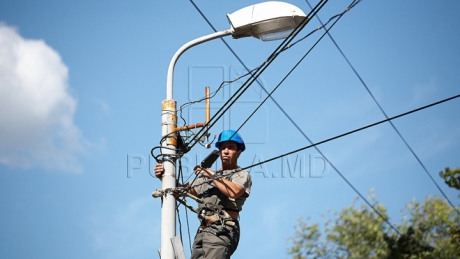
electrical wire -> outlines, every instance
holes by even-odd
[[[392,127],[400,138],[404,143],[418,162],[423,169],[426,174],[437,188],[445,199],[447,200],[451,207],[455,210],[458,215],[460,215],[460,213],[448,197],[436,182],[425,166],[415,152],[408,143],[396,127],[391,120],[389,122]],[[325,31],[333,43],[341,54],[345,60],[371,97],[378,107],[387,120],[388,116],[367,85],[354,67],[344,53],[332,36],[329,31]],[[322,28],[326,26],[331,20],[330,18],[324,25],[318,15],[316,17],[320,23]],[[308,0],[305,0],[309,7],[313,9]]]
[[[342,13],[331,18],[328,23],[334,19],[334,18],[339,17],[333,24],[321,37],[301,59],[291,70],[283,79],[277,86],[249,117],[238,129],[236,132],[244,125],[261,106],[284,81],[293,71],[308,54],[325,35],[335,24],[343,15],[346,12],[356,5],[361,0],[353,1],[351,5]],[[375,208],[372,204],[367,201],[364,197],[335,167],[334,168],[342,177],[355,192],[357,192],[360,197],[386,222],[394,231],[400,235],[399,231]],[[272,60],[283,51],[289,48],[311,35],[314,32],[311,32],[304,37],[293,43],[291,46],[287,45],[278,53],[269,57],[269,60]],[[199,11],[205,19],[209,24],[209,22],[202,13],[203,12]],[[197,6],[191,1],[194,6],[199,10]],[[323,27],[328,24],[321,26]],[[229,105],[231,106],[234,102]],[[322,28],[318,28],[318,30],[320,29]],[[259,81],[259,85],[261,85]]]
[[[216,113],[210,120],[207,125],[210,129],[236,101],[252,84],[265,70],[276,58],[278,55],[277,53],[283,50],[297,35],[306,25],[317,12],[326,4],[328,0],[323,0],[318,3],[315,7],[304,19],[291,33],[275,50],[255,72],[249,78],[227,101]],[[202,128],[197,134],[197,135],[201,134],[202,136],[207,132]],[[195,143],[190,143],[190,149],[196,144],[196,140]]]
[[[228,85],[249,75],[249,74],[253,74],[251,73],[259,68],[258,67],[248,72],[247,73],[237,77],[234,79],[230,81],[223,81],[215,91],[211,93],[209,97],[204,97],[200,99],[193,101],[187,102],[180,106],[180,116],[184,123],[185,126],[187,124],[185,119],[184,119],[182,114],[183,114],[182,110],[186,107],[191,105],[197,103],[204,101],[208,99],[212,99],[224,86],[224,85]]]
[[[386,115],[378,103],[377,104],[384,114],[386,118],[386,120],[378,122],[356,130],[338,136],[327,140],[325,141],[319,142],[315,144],[313,144],[307,147],[315,146],[330,141],[339,137],[342,137],[367,128],[373,126],[377,125],[381,123],[389,121],[392,125],[394,127],[391,121],[393,119],[399,118],[399,117],[407,115],[413,112],[417,111],[421,109],[427,108],[445,101],[447,101],[448,100],[443,100],[443,101],[430,105],[427,107],[423,107],[409,112],[401,115],[390,118]],[[291,47],[308,36],[312,34],[310,32],[310,34],[296,42],[290,46],[281,50],[283,51],[290,47]],[[301,150],[297,150],[290,153],[277,157],[278,158],[288,155],[292,153],[298,152]],[[259,165],[262,163],[271,161],[272,160],[269,160],[250,166],[251,167]],[[432,178],[428,173],[426,169],[421,162],[422,161],[419,161],[426,171],[428,175]],[[399,133],[396,128],[394,129],[398,132],[398,136],[399,134],[401,138],[402,137]],[[415,153],[413,153],[415,157],[416,156],[417,160],[419,160]],[[373,207],[374,211],[375,211],[383,218],[374,208]],[[409,145],[408,147],[410,149],[412,153],[413,152]],[[374,99],[374,101],[376,101],[375,99],[371,93],[370,93],[371,95]],[[285,78],[293,71],[291,69],[291,71]],[[395,228],[393,228],[395,231],[399,233]],[[402,140],[408,145],[404,139]],[[325,32],[329,34],[328,31],[329,29]],[[222,39],[227,46],[228,46],[224,40]],[[344,180],[348,182],[350,184],[346,179],[345,177]],[[272,93],[268,94],[271,96],[271,95],[273,92],[272,90]],[[196,6],[193,2],[192,0],[191,2]],[[457,98],[458,96],[454,97],[452,98]],[[267,99],[267,98],[263,101],[265,102]],[[366,201],[364,198],[364,197],[361,198]],[[352,186],[353,189],[357,190]],[[331,21],[332,17],[331,19],[327,22]],[[230,104],[232,105],[234,102]],[[371,207],[373,206],[369,204]],[[360,0],[357,2],[362,1]],[[325,25],[321,26],[324,27]],[[241,128],[244,124],[240,127]],[[295,68],[296,67],[292,68],[295,69]],[[355,73],[357,73],[356,70]],[[284,81],[284,80],[285,79],[281,80]],[[277,88],[279,86],[278,84]],[[331,162],[329,161],[328,161],[329,163]],[[441,190],[440,190],[441,192],[443,191]],[[207,20],[205,17],[204,18]],[[329,36],[331,37],[330,34]],[[234,53],[232,50],[231,51]],[[261,86],[263,89],[262,85]],[[432,180],[434,181],[433,178]],[[450,202],[448,199],[447,200]],[[247,168],[249,168],[248,166]],[[389,223],[388,221],[387,223]],[[201,11],[200,12],[201,14]],[[327,26],[327,23],[326,24]],[[348,63],[348,60],[347,61]],[[354,71],[354,68],[353,69]],[[359,75],[358,76],[359,78]],[[361,81],[361,78],[360,79]],[[367,87],[366,88],[367,90]],[[458,211],[457,212],[458,214]],[[391,224],[390,225],[391,227]]]
[[[294,66],[277,85],[271,92],[267,94],[267,96],[254,110],[246,119],[237,129],[229,139],[231,139],[252,117],[272,95],[279,87],[289,76],[306,57],[315,47],[323,38],[328,32],[340,19],[344,14],[362,0],[356,0],[344,11],[341,13],[333,16],[329,20],[325,25],[319,27],[297,41],[281,50],[278,54],[288,49],[299,42],[310,36],[315,32],[320,30],[326,26],[330,22],[337,18],[334,22],[326,31],[316,42],[304,55]]]
[[[358,0],[352,2],[346,10],[341,13],[330,18],[328,22],[300,39],[296,41],[291,45],[284,48],[279,53],[295,45],[301,41],[308,37],[318,30],[319,30],[326,26],[330,22],[336,18],[338,18],[329,29],[326,30],[326,34],[345,13],[358,4],[362,0]],[[272,94],[299,64],[325,35],[324,33],[321,37],[314,45],[300,60],[292,69],[275,88],[265,99],[253,112],[243,123],[236,131],[234,134],[239,131],[244,124],[249,120],[268,98],[275,99],[271,98]],[[334,169],[351,188],[372,208],[380,217],[384,220],[399,234],[396,228],[394,228],[390,222],[382,216],[378,210],[364,198],[364,197],[347,179],[333,164],[328,161]],[[312,145],[312,142],[303,132],[297,125],[277,103],[275,100],[275,102],[278,106],[289,119]],[[209,21],[199,9],[191,0],[192,3],[199,12],[212,28],[216,31],[215,29]],[[222,40],[241,63],[243,63],[239,57],[236,54],[223,39]],[[325,157],[319,149],[315,145],[315,149],[324,157]],[[258,82],[261,88],[267,92],[263,86]]]
[[[180,202],[176,201],[176,213],[177,217],[176,217],[178,221],[179,225],[179,234],[181,242],[183,245],[182,232],[182,226],[179,208],[179,203]],[[187,219],[188,221],[188,218]]]
[[[279,50],[281,51],[276,52],[276,51],[266,60],[272,60],[282,52],[286,50],[311,35],[315,32],[322,29],[322,27],[324,27],[325,26],[319,27],[300,39],[293,43],[294,44],[289,45],[289,43],[301,29],[299,29],[300,25],[299,26],[295,31],[297,30],[297,32],[293,32],[290,36],[294,35],[288,42],[287,40],[288,43],[284,45],[285,46]],[[329,19],[328,23],[336,18],[339,18],[333,23],[335,24],[343,15],[345,13],[358,4],[361,0],[355,0],[341,13],[334,16]],[[191,0],[192,3],[195,7],[200,13],[203,17],[214,30],[216,30],[215,29],[209,21],[204,15],[195,3]],[[246,123],[255,112],[256,111],[254,111],[244,123]],[[310,20],[309,16],[306,17],[305,22]],[[236,98],[234,101],[229,104],[230,107],[235,101],[236,103]],[[207,128],[210,128],[216,122],[214,122]],[[248,74],[255,70],[257,69],[251,70]],[[263,91],[268,92],[262,86],[261,87],[265,90]],[[241,127],[234,133],[236,134]],[[224,110],[224,113],[227,109],[228,111],[229,106],[228,108]],[[225,41],[224,42],[229,48],[228,43],[227,45]],[[320,5],[318,4],[315,8],[316,8]],[[259,81],[256,81],[260,84],[258,85],[261,85]],[[301,62],[299,60],[299,62],[296,66]],[[287,75],[283,80],[287,78]],[[269,95],[271,99],[271,94],[269,94]],[[256,109],[256,110],[260,108],[260,106]],[[290,73],[294,70],[293,68]],[[217,118],[219,118],[223,115],[222,113],[222,115]],[[232,49],[231,51],[234,53],[234,52]],[[240,89],[241,89],[244,87],[242,86]],[[303,24],[305,26],[306,24],[307,23]],[[324,37],[324,33],[323,36],[320,38]],[[314,11],[313,7],[312,10],[313,11]],[[315,12],[315,14],[313,16],[317,14]],[[221,107],[225,107],[225,105]],[[239,97],[241,95],[240,93]],[[194,145],[193,143],[192,147]],[[239,58],[238,59],[241,61]]]
[[[377,209],[372,206],[364,197],[347,179],[330,161],[328,161],[334,169],[351,188],[376,212],[381,218],[385,220]],[[274,99],[272,96],[273,91],[269,94],[258,80],[259,86],[269,95],[262,103],[264,103],[267,99],[267,98],[271,98],[274,102],[302,134],[312,145],[312,142],[294,121]],[[344,12],[329,19],[328,23],[337,17],[340,18],[346,12],[360,2],[360,1],[353,1],[352,3]],[[240,62],[248,71],[247,67],[231,48],[224,39],[221,39],[224,43]],[[191,0],[192,4],[194,5],[197,10],[211,27],[215,31],[215,29],[206,17],[201,11],[195,3]],[[288,47],[285,47],[282,51],[286,50],[287,48],[291,47],[309,36],[316,31],[312,31],[312,32],[308,34],[299,40],[298,40]],[[261,104],[238,129],[237,132],[243,126],[256,111],[256,110],[260,108],[262,104]],[[293,70],[291,70],[275,89],[277,88]],[[315,145],[315,149],[324,157],[325,157],[319,149]],[[387,221],[388,224],[397,232],[398,232],[391,224]],[[296,66],[304,59],[308,52],[299,62]],[[327,22],[326,24],[318,28],[318,30],[327,25]],[[339,20],[337,18],[336,22]],[[323,34],[321,38],[325,35]]]
[[[332,17],[329,20],[325,25],[319,27],[300,39],[296,41],[292,44],[291,45],[287,44],[277,53],[276,54],[276,50],[267,60],[271,60],[273,56],[277,56],[280,53],[293,46],[306,38],[315,32],[321,29],[331,21],[336,18],[338,17],[340,18],[346,12],[357,5],[362,0],[354,0],[343,12]],[[288,38],[294,35],[294,37],[287,42],[290,42],[297,34],[306,24],[306,22],[310,20],[309,16],[307,16],[303,22],[291,33]],[[214,27],[203,13],[199,8],[193,1],[194,0],[190,0],[190,1],[195,8],[216,33],[216,29]],[[244,64],[241,60],[225,41],[224,39],[221,39],[224,43],[237,58],[244,66],[247,70],[249,70]],[[260,83],[258,80],[259,84],[270,97],[273,101],[273,99],[271,96],[266,90]],[[318,5],[314,7],[316,8],[311,8],[312,12],[321,5],[320,4],[319,2]],[[285,39],[282,44],[286,42],[289,39]],[[246,75],[250,73],[257,69],[255,69],[246,74]],[[205,98],[200,101],[207,99]],[[315,12],[315,14],[313,16],[317,14]],[[323,36],[321,37],[324,37],[324,33]]]
[[[269,61],[271,62],[275,57],[285,50],[291,47],[309,36],[314,32],[321,29],[321,27],[313,31],[295,42],[291,46],[289,44],[294,38],[303,28],[308,22],[310,20],[310,14],[312,14],[311,16],[315,16],[318,11],[322,8],[327,1],[319,4],[313,8],[311,12],[304,20],[283,42],[267,60],[266,63]],[[244,90],[244,86],[244,85],[238,89],[237,93],[234,94],[238,96],[231,102],[231,98],[222,106],[220,110],[216,113],[208,124],[206,128],[212,127],[216,122],[216,121],[222,117],[224,112],[228,110],[236,101],[247,88],[253,83],[254,79]],[[334,16],[328,21],[332,21],[335,17],[340,17],[346,12],[358,4],[362,0],[354,0],[348,7],[345,11],[340,14]],[[200,13],[203,17],[211,26],[215,31],[215,29],[209,21],[204,15],[195,3],[191,0],[191,2]],[[205,134],[206,130],[202,129],[198,134]],[[247,74],[251,73],[251,77],[252,75],[252,71],[257,70],[256,72],[259,72],[259,69],[254,69]],[[198,141],[196,139],[195,143],[191,144],[190,148],[194,146]],[[244,91],[239,92],[242,88]],[[181,107],[181,113],[182,115],[182,105]],[[213,119],[217,116],[216,120]],[[200,137],[196,138],[200,140]],[[205,98],[200,101],[207,99]],[[252,77],[248,81],[245,82],[250,81]],[[276,50],[280,49],[280,51]],[[258,67],[261,68],[262,66]]]
[[[191,239],[190,226],[189,222],[188,213],[187,209],[185,209],[185,213],[187,229],[188,237],[189,241],[190,251],[192,250],[191,243]],[[184,182],[183,177],[182,166],[182,162],[180,158],[179,160],[179,173],[178,178],[182,180],[182,182]],[[182,238],[182,233],[181,235],[181,240]],[[185,196],[184,199],[185,201]],[[179,213],[178,216],[179,218]],[[183,241],[182,242],[183,244]]]
[[[320,145],[346,136],[378,125],[395,119],[400,118],[419,111],[453,100],[460,97],[460,94],[454,96],[426,105],[409,111],[365,126],[356,129],[312,144],[283,154],[251,165],[246,167],[241,168],[233,171],[229,174],[223,174],[217,177],[204,181],[200,184],[192,185],[188,187],[192,188],[222,177],[227,177],[230,175],[242,170],[246,170],[281,158]],[[365,202],[386,222],[387,222],[394,231],[400,235],[401,235],[399,231],[384,217],[373,206],[340,172],[339,174],[346,182],[359,196]],[[332,165],[328,159],[323,156],[326,160],[326,161]]]
[[[272,95],[279,87],[291,74],[306,57],[316,46],[324,37],[328,32],[340,19],[350,8],[349,6],[345,11],[338,15],[333,16],[328,22],[328,23],[334,19],[332,18],[337,18],[334,22],[326,31],[301,58],[277,85],[267,96],[254,110],[242,124],[237,129],[234,134],[240,130],[249,120],[262,106]],[[293,45],[299,42],[304,39],[316,31],[313,31],[306,36],[295,42]],[[288,49],[286,48],[281,51]]]
[[[295,150],[284,154],[252,165],[241,169],[243,170],[263,164],[283,157],[289,155],[296,153],[315,146],[334,140],[354,133],[364,130],[392,120],[409,115],[410,114],[438,105],[445,102],[453,100],[460,97],[460,94],[453,96],[433,103],[417,108],[401,114],[373,123],[345,133],[327,139]]]
[[[309,36],[314,32],[319,30],[323,28],[325,26],[321,26],[317,29],[311,32],[305,36],[295,42],[291,45],[287,44],[278,52],[275,51],[268,59],[268,60],[272,60],[274,56],[276,56],[283,51],[284,51],[289,48],[308,37]],[[333,19],[338,17],[340,20],[340,18],[344,13],[348,11],[359,3],[362,0],[355,0],[341,13],[334,16],[329,19],[328,23],[333,20]],[[307,16],[303,22],[293,31],[289,37],[292,37],[290,36],[294,35],[291,40],[286,39],[283,43],[291,41],[303,27],[301,25],[305,26],[306,24],[306,21],[310,20]],[[197,10],[207,22],[213,29],[215,32],[216,30],[215,29],[206,17],[201,11],[195,3],[191,0],[191,2]],[[319,5],[315,6],[315,9],[319,7],[317,6],[320,6],[320,3],[317,4]],[[222,39],[227,46],[229,45]],[[312,7],[312,12],[315,11]],[[293,70],[290,71],[288,75],[290,74]],[[246,74],[246,75],[252,72],[251,70],[250,72]],[[231,105],[235,102],[233,102],[229,104]],[[232,51],[231,49],[232,53],[234,53],[233,49]],[[283,80],[287,78],[287,75]],[[205,98],[200,101],[207,99]],[[324,37],[324,33],[323,36],[320,38]],[[301,62],[299,62],[296,66],[300,63]],[[271,94],[268,95],[271,97]],[[319,11],[320,7],[319,9],[316,11]],[[324,1],[323,6],[325,3]],[[338,20],[337,18],[336,23]],[[317,13],[313,14],[316,15],[316,14]],[[240,90],[242,88],[241,86]],[[225,106],[224,104],[223,108]],[[250,118],[252,116],[251,114]],[[305,24],[302,23],[304,23],[305,21]],[[239,58],[238,59],[241,61]],[[300,30],[299,28],[300,26]]]

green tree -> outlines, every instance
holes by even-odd
[[[323,258],[345,258],[349,259],[356,258],[374,258],[378,259],[403,258],[438,258],[460,258],[460,244],[459,240],[460,218],[453,208],[441,199],[429,197],[422,203],[415,201],[410,202],[404,211],[400,225],[395,226],[399,233],[395,231],[384,221],[388,219],[385,206],[377,202],[373,192],[369,200],[379,212],[382,217],[366,205],[357,206],[355,200],[351,206],[343,209],[339,212],[330,212],[328,217],[321,215],[325,220],[322,232],[318,223],[309,224],[309,219],[299,218],[293,235],[290,239],[292,246],[287,250],[292,259]]]
[[[444,178],[446,184],[450,187],[455,188],[458,190],[460,190],[460,170],[458,167],[453,170],[446,166],[445,171],[442,171],[438,174],[440,174],[441,178]]]

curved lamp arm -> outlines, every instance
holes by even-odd
[[[168,69],[167,79],[166,100],[172,100],[173,98],[173,85],[174,67],[179,57],[188,49],[192,47],[208,41],[230,35],[233,31],[230,29],[222,31],[213,33],[190,41],[177,50],[170,62]]]

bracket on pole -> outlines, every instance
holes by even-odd
[[[206,126],[207,124],[210,120],[210,106],[209,87],[205,87],[205,118],[206,118],[205,122],[202,122],[190,125],[186,125],[181,127],[178,127],[174,130],[177,132],[191,129],[200,128]]]

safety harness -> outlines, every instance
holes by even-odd
[[[237,220],[231,217],[223,206],[218,204],[220,200],[215,196],[212,197],[206,202],[202,199],[188,192],[186,187],[177,187],[175,188],[169,188],[164,190],[160,190],[156,189],[151,195],[155,198],[162,197],[168,193],[178,193],[183,194],[189,197],[194,200],[200,205],[198,209],[195,208],[189,204],[185,201],[175,196],[176,200],[192,211],[196,213],[201,223],[199,229],[200,232],[211,225],[216,224],[223,227],[215,234],[218,235],[223,234],[227,231],[224,227],[224,225],[233,227],[237,224]],[[211,188],[218,188],[214,186]]]

